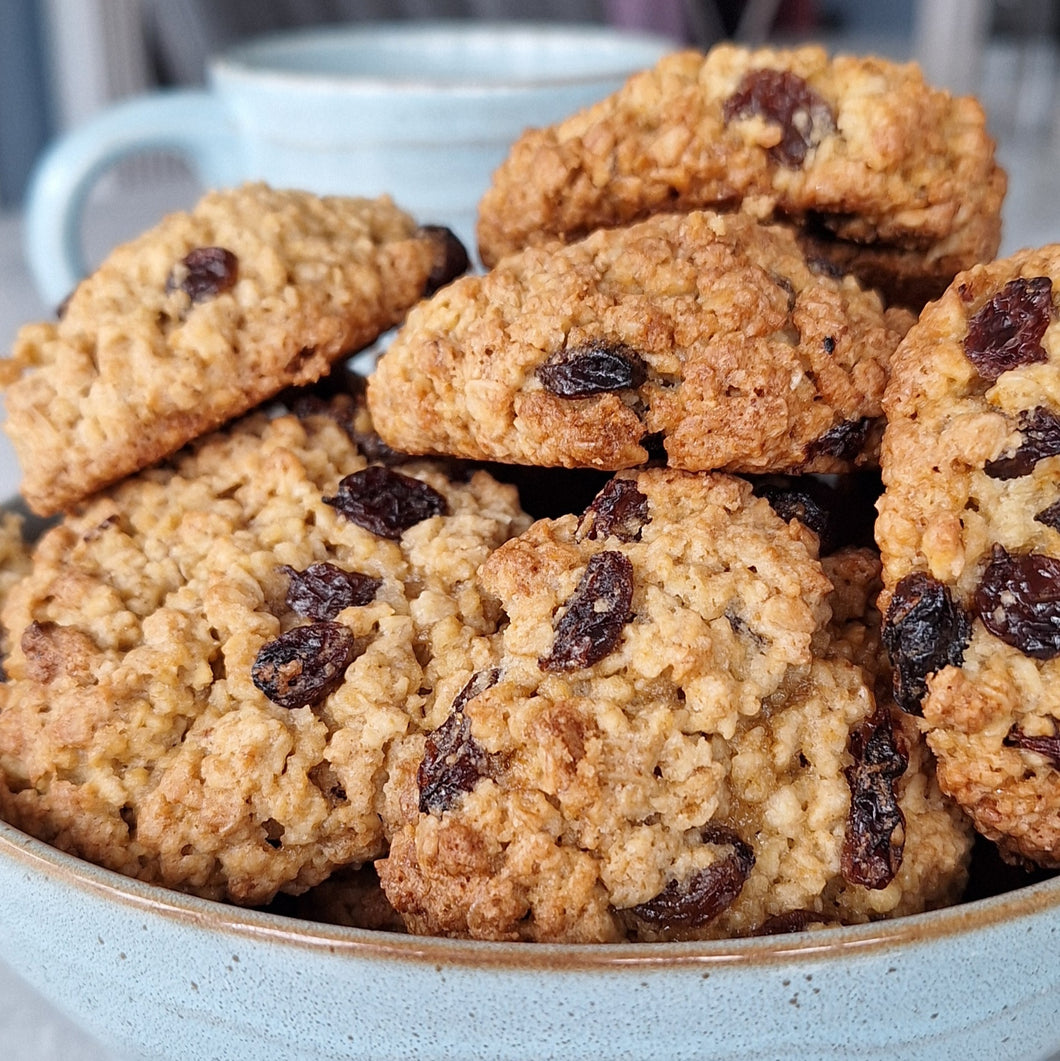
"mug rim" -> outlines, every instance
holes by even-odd
[[[655,62],[668,51],[678,51],[687,45],[661,34],[592,23],[581,23],[443,19],[368,22],[340,23],[270,33],[244,40],[211,57],[208,64],[209,77],[231,82],[281,84],[288,90],[334,88],[397,92],[524,92],[537,89],[555,89],[623,78]],[[524,53],[543,46],[570,45],[572,55],[589,53],[609,61],[578,72],[559,75],[547,74],[501,80],[493,76],[458,70],[451,76],[441,77],[428,74],[387,76],[374,72],[363,74],[308,70],[269,65],[278,56],[289,56],[307,48],[323,46],[333,48],[343,43],[381,45],[397,42],[438,45],[446,43],[499,46],[518,44]]]

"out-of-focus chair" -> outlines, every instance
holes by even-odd
[[[976,94],[983,100],[997,131],[1007,139],[1034,139],[1039,143],[1060,144],[1060,120],[1057,103],[1057,67],[1060,54],[1060,0],[918,0],[913,41],[913,57],[920,63],[928,79],[955,92]]]
[[[975,92],[979,86],[993,5],[992,0],[917,0],[913,33],[913,56],[920,65],[929,81],[962,94]]]

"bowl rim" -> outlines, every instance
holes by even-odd
[[[680,43],[662,34],[592,23],[441,19],[407,21],[373,21],[268,33],[243,41],[209,59],[210,78],[233,83],[269,84],[290,91],[342,88],[350,92],[385,92],[392,94],[432,92],[488,94],[494,96],[622,80],[681,47]],[[438,47],[448,42],[477,46],[519,43],[529,49],[568,44],[574,52],[587,49],[600,53],[600,65],[580,73],[523,77],[508,82],[472,73],[458,73],[450,77],[408,76],[385,77],[374,73],[335,73],[270,66],[266,59],[278,50],[292,52],[308,47],[332,48],[343,42],[377,46],[402,41]]]
[[[605,972],[711,966],[755,967],[860,956],[966,936],[1010,921],[1017,922],[1060,910],[1060,875],[1001,894],[931,911],[858,925],[814,929],[792,934],[688,942],[581,944],[498,942],[422,936],[333,925],[202,898],[129,877],[78,858],[29,835],[0,819],[0,860],[12,860],[27,871],[27,881],[42,873],[99,901],[113,900],[140,913],[242,938],[366,960],[483,968],[496,972]]]

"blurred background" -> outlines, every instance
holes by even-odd
[[[18,209],[34,160],[51,137],[74,126],[110,102],[161,85],[202,84],[206,57],[245,37],[302,25],[359,20],[437,17],[601,22],[655,29],[682,42],[705,46],[724,36],[753,40],[822,38],[843,47],[880,51],[896,58],[917,57],[934,83],[987,96],[1000,129],[1054,139],[1054,74],[1059,4],[1051,0],[693,0],[390,0],[4,0],[0,5],[0,209]]]
[[[1060,29],[1060,0],[0,0],[0,350],[8,346],[19,323],[46,313],[24,271],[19,213],[33,167],[48,142],[113,102],[160,87],[202,85],[208,57],[245,38],[296,27],[351,21],[438,18],[537,20],[606,23],[651,30],[703,49],[726,37],[750,43],[790,43],[812,39],[838,50],[880,53],[896,59],[916,59],[932,83],[982,98],[1011,179],[1002,251],[1060,238],[1053,175],[1060,152],[1060,110],[1057,106],[1056,60]],[[82,243],[88,262],[98,261],[111,246],[153,224],[164,210],[189,207],[200,191],[179,159],[158,154],[124,161],[91,195],[115,203],[96,226],[86,222]]]

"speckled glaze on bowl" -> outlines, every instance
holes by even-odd
[[[0,822],[0,958],[101,1041],[147,1058],[275,1061],[421,1058],[592,1061],[626,1059],[878,1059],[882,1061],[1013,1061],[1049,1058],[1060,1045],[1060,877],[964,906],[880,924],[757,939],[693,944],[588,946],[482,944],[336,928],[203,901],[135,882],[64,855]]]

